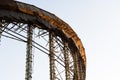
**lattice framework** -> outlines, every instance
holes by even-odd
[[[14,6],[18,5],[18,9],[14,8],[12,11],[2,5],[2,7],[4,8],[0,9],[0,38],[3,37],[5,37],[20,41],[21,41],[27,44],[26,49],[27,47],[26,56],[26,75],[25,79],[28,80],[32,80],[32,61],[33,63],[32,56],[33,58],[32,49],[34,47],[44,53],[49,56],[50,68],[50,80],[85,80],[85,70],[86,66],[84,50],[82,45],[81,42],[77,36],[74,32],[69,26],[54,15],[47,12],[43,10],[43,11],[30,5],[17,2],[14,3],[17,5],[14,5],[4,4],[12,8]],[[33,35],[40,39],[41,40],[42,39],[45,44],[42,44],[33,40]],[[32,9],[35,9],[32,14]],[[9,14],[7,13],[8,11],[9,13]],[[39,13],[36,12],[38,11]],[[33,14],[34,12],[34,16]],[[60,27],[61,25],[61,29]]]

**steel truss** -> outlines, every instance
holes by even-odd
[[[4,20],[2,20],[1,35],[3,37],[5,37],[20,41],[27,43],[27,47],[26,64],[26,80],[31,80],[32,78],[32,47],[36,47],[34,48],[38,49],[48,55],[50,59],[50,80],[76,80],[75,77],[75,76],[78,77],[76,74],[76,73],[79,74],[79,72],[76,72],[80,70],[78,65],[80,64],[78,63],[77,62],[77,56],[72,54],[69,47],[68,48],[68,43],[66,41],[62,41],[60,37],[56,36],[55,36],[54,32],[49,31],[41,29],[36,29],[34,25],[30,25],[21,23],[13,22],[14,23],[9,23]],[[33,35],[37,36],[35,37],[38,38],[42,38],[46,41],[46,45],[42,45],[37,42],[35,42],[32,38]],[[33,34],[33,29],[36,32]],[[75,59],[75,60],[72,59],[76,58]],[[49,45],[49,49],[48,47]],[[47,39],[48,38],[50,39]]]
[[[50,75],[50,80],[85,80],[85,62],[85,55],[80,55],[83,53],[84,53],[82,48],[78,45],[83,45],[81,44],[75,44],[71,41],[72,39],[69,40],[67,33],[70,33],[66,31],[67,29],[67,28],[62,27],[65,29],[66,33],[65,32],[66,36],[58,29],[51,28],[50,25],[46,24],[42,21],[44,24],[44,25],[40,23],[39,25],[35,23],[35,24],[32,22],[31,18],[34,20],[33,16],[32,18],[31,16],[29,17],[25,14],[22,15],[29,19],[30,18],[31,22],[27,21],[23,20],[24,21],[19,20],[20,18],[16,17],[16,19],[12,19],[12,17],[8,17],[9,16],[5,13],[5,14],[7,17],[7,18],[1,17],[1,14],[0,17],[0,38],[3,37],[4,37],[12,39],[26,43],[26,69],[25,80],[32,80],[32,73],[33,69],[32,68],[33,58],[32,49],[33,47],[39,50],[43,53],[47,55],[48,55],[49,59]],[[81,48],[80,51],[74,46],[77,45]],[[11,14],[17,14],[13,12],[9,13],[13,16],[15,16]],[[77,37],[73,35],[73,39],[75,40],[76,38]],[[69,31],[72,31],[70,27]],[[41,40],[39,41],[37,41],[35,39]],[[21,16],[21,12],[20,14],[21,19],[22,18]],[[48,25],[50,27],[45,27]],[[33,40],[33,36],[35,36],[34,39]],[[6,11],[3,10],[3,12],[6,12]],[[45,14],[47,14],[46,12]],[[57,21],[59,21],[58,19]],[[82,53],[80,53],[81,51]]]

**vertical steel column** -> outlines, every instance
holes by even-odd
[[[70,69],[69,65],[70,63],[69,59],[68,48],[67,50],[68,46],[68,43],[66,42],[64,42],[64,57],[65,61],[64,59],[65,67],[65,72],[66,80],[70,80]]]
[[[27,36],[27,49],[26,54],[27,52],[26,57],[26,73],[25,80],[32,80],[32,40],[33,30],[32,26],[29,25],[28,27]]]
[[[50,32],[49,35],[49,43],[50,55],[50,80],[55,80],[56,76],[55,71],[55,57],[54,53],[55,55],[54,50],[54,37],[52,32]]]
[[[73,59],[74,57],[74,79],[72,80],[81,80],[80,70],[78,57],[77,54],[77,52],[74,52]]]
[[[78,80],[82,80],[81,75],[81,70],[80,66],[81,68],[79,57],[78,59],[78,54],[80,53],[76,53],[76,57],[77,61],[76,59],[77,66],[77,70]]]
[[[78,65],[79,63],[79,71],[81,80],[85,80],[86,74],[86,72],[83,60],[81,59],[83,58],[79,58]]]
[[[0,20],[0,41],[1,41],[2,29],[2,22]]]
[[[82,80],[81,77],[81,73],[80,66],[80,62],[78,58],[78,53],[76,51],[76,55],[74,56],[76,56],[76,60],[77,70],[77,74],[78,78],[77,76],[78,80]]]
[[[84,65],[83,61],[80,60],[80,64],[79,62],[80,66],[79,64],[80,70],[81,80],[85,80],[85,70],[83,66]]]

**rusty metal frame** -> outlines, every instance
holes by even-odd
[[[31,45],[36,48],[48,55],[52,56],[54,56],[50,58],[50,66],[51,66],[50,70],[50,74],[52,78],[49,80],[57,80],[57,75],[59,75],[59,80],[61,77],[61,80],[62,80],[61,75],[62,71],[61,74],[59,71],[56,75],[58,69],[56,67],[56,62],[63,66],[66,69],[62,72],[65,72],[65,74],[66,80],[85,80],[86,70],[86,60],[85,51],[81,41],[78,37],[77,35],[69,25],[53,14],[39,8],[35,7],[35,6],[19,2],[13,1],[14,2],[0,4],[0,35],[10,38],[20,41],[25,42],[31,42],[31,44],[27,46],[30,52],[31,48],[30,46]],[[50,45],[50,50],[40,45],[39,42],[36,42],[32,40],[30,41],[26,40],[28,37],[20,34],[22,33],[19,32],[26,32],[28,26],[24,26],[26,25],[30,25],[34,27],[34,29],[36,28],[40,30],[46,30],[46,32],[44,32],[41,34],[37,34],[37,36],[45,35],[44,36],[49,35],[45,33],[49,32],[50,33],[49,36],[51,35],[50,40],[49,38],[48,42]],[[56,48],[59,47],[59,54],[60,56],[57,55],[56,57],[55,53],[54,48]],[[3,32],[8,34],[12,36],[7,36],[3,34]],[[14,35],[15,34],[19,35],[18,36]],[[9,31],[12,32],[12,33],[9,33]],[[25,79],[28,80],[32,80],[30,79]],[[32,44],[33,42],[35,44]],[[54,53],[54,55],[51,54]],[[55,71],[55,72],[53,71],[54,69]],[[12,27],[7,27],[10,26]],[[12,34],[13,32],[14,34]],[[72,66],[71,64],[72,62]],[[30,72],[29,74],[31,74]],[[30,36],[29,37],[30,39]],[[42,48],[39,48],[40,47]]]

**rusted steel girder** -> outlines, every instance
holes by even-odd
[[[66,42],[64,42],[64,56],[65,68],[66,69],[65,72],[66,80],[71,80],[70,77],[70,66],[69,68],[70,64],[70,61],[68,51],[68,43]]]
[[[49,42],[50,54],[49,53],[50,59],[50,80],[56,80],[56,76],[55,78],[56,75],[55,70],[55,55],[54,42],[54,37],[52,32],[49,32]]]
[[[34,25],[38,28],[40,29],[42,28],[48,30],[54,31],[55,35],[61,37],[61,39],[68,42],[68,46],[71,50],[71,52],[72,50],[75,57],[75,55],[79,56],[79,58],[77,57],[75,62],[77,61],[79,62],[77,66],[74,67],[78,68],[79,67],[84,71],[82,72],[83,74],[79,74],[79,72],[81,73],[81,71],[77,71],[76,74],[82,75],[85,78],[83,79],[78,78],[78,79],[83,80],[85,79],[86,64],[86,60],[85,51],[83,45],[81,41],[78,37],[77,35],[68,24],[63,21],[56,16],[55,15],[43,10],[32,5],[27,4],[19,2],[14,1],[14,2],[2,4],[0,4],[0,20],[4,19],[9,21],[10,22],[15,22],[13,21],[17,22],[28,23],[28,24],[30,23]],[[81,65],[82,67],[78,66]],[[42,27],[40,26],[41,24],[42,26]]]
[[[6,5],[15,3],[15,1],[13,0],[0,0],[1,1],[0,5]]]
[[[77,35],[68,24],[63,21],[56,16],[55,15],[43,10],[36,7],[32,5],[29,5],[24,3],[18,2],[14,2],[13,4],[15,5],[11,5],[8,3],[4,5],[1,5],[0,3],[0,8],[5,9],[3,8],[7,9],[6,8],[10,10],[12,10],[16,12],[20,12],[26,14],[31,15],[31,18],[29,17],[22,16],[17,18],[21,18],[21,20],[25,20],[26,22],[26,20],[32,22],[34,22],[35,25],[37,25],[41,23],[42,23],[46,26],[48,27],[46,28],[56,29],[61,31],[59,32],[62,32],[65,36],[66,38],[71,39],[79,51],[84,62],[85,67],[86,65],[86,60],[85,51],[83,45],[81,41],[78,37]],[[12,15],[14,16],[10,16],[13,17],[16,15]],[[17,17],[18,14],[16,14]],[[10,7],[5,7],[8,6]],[[39,26],[38,27],[39,29]]]

